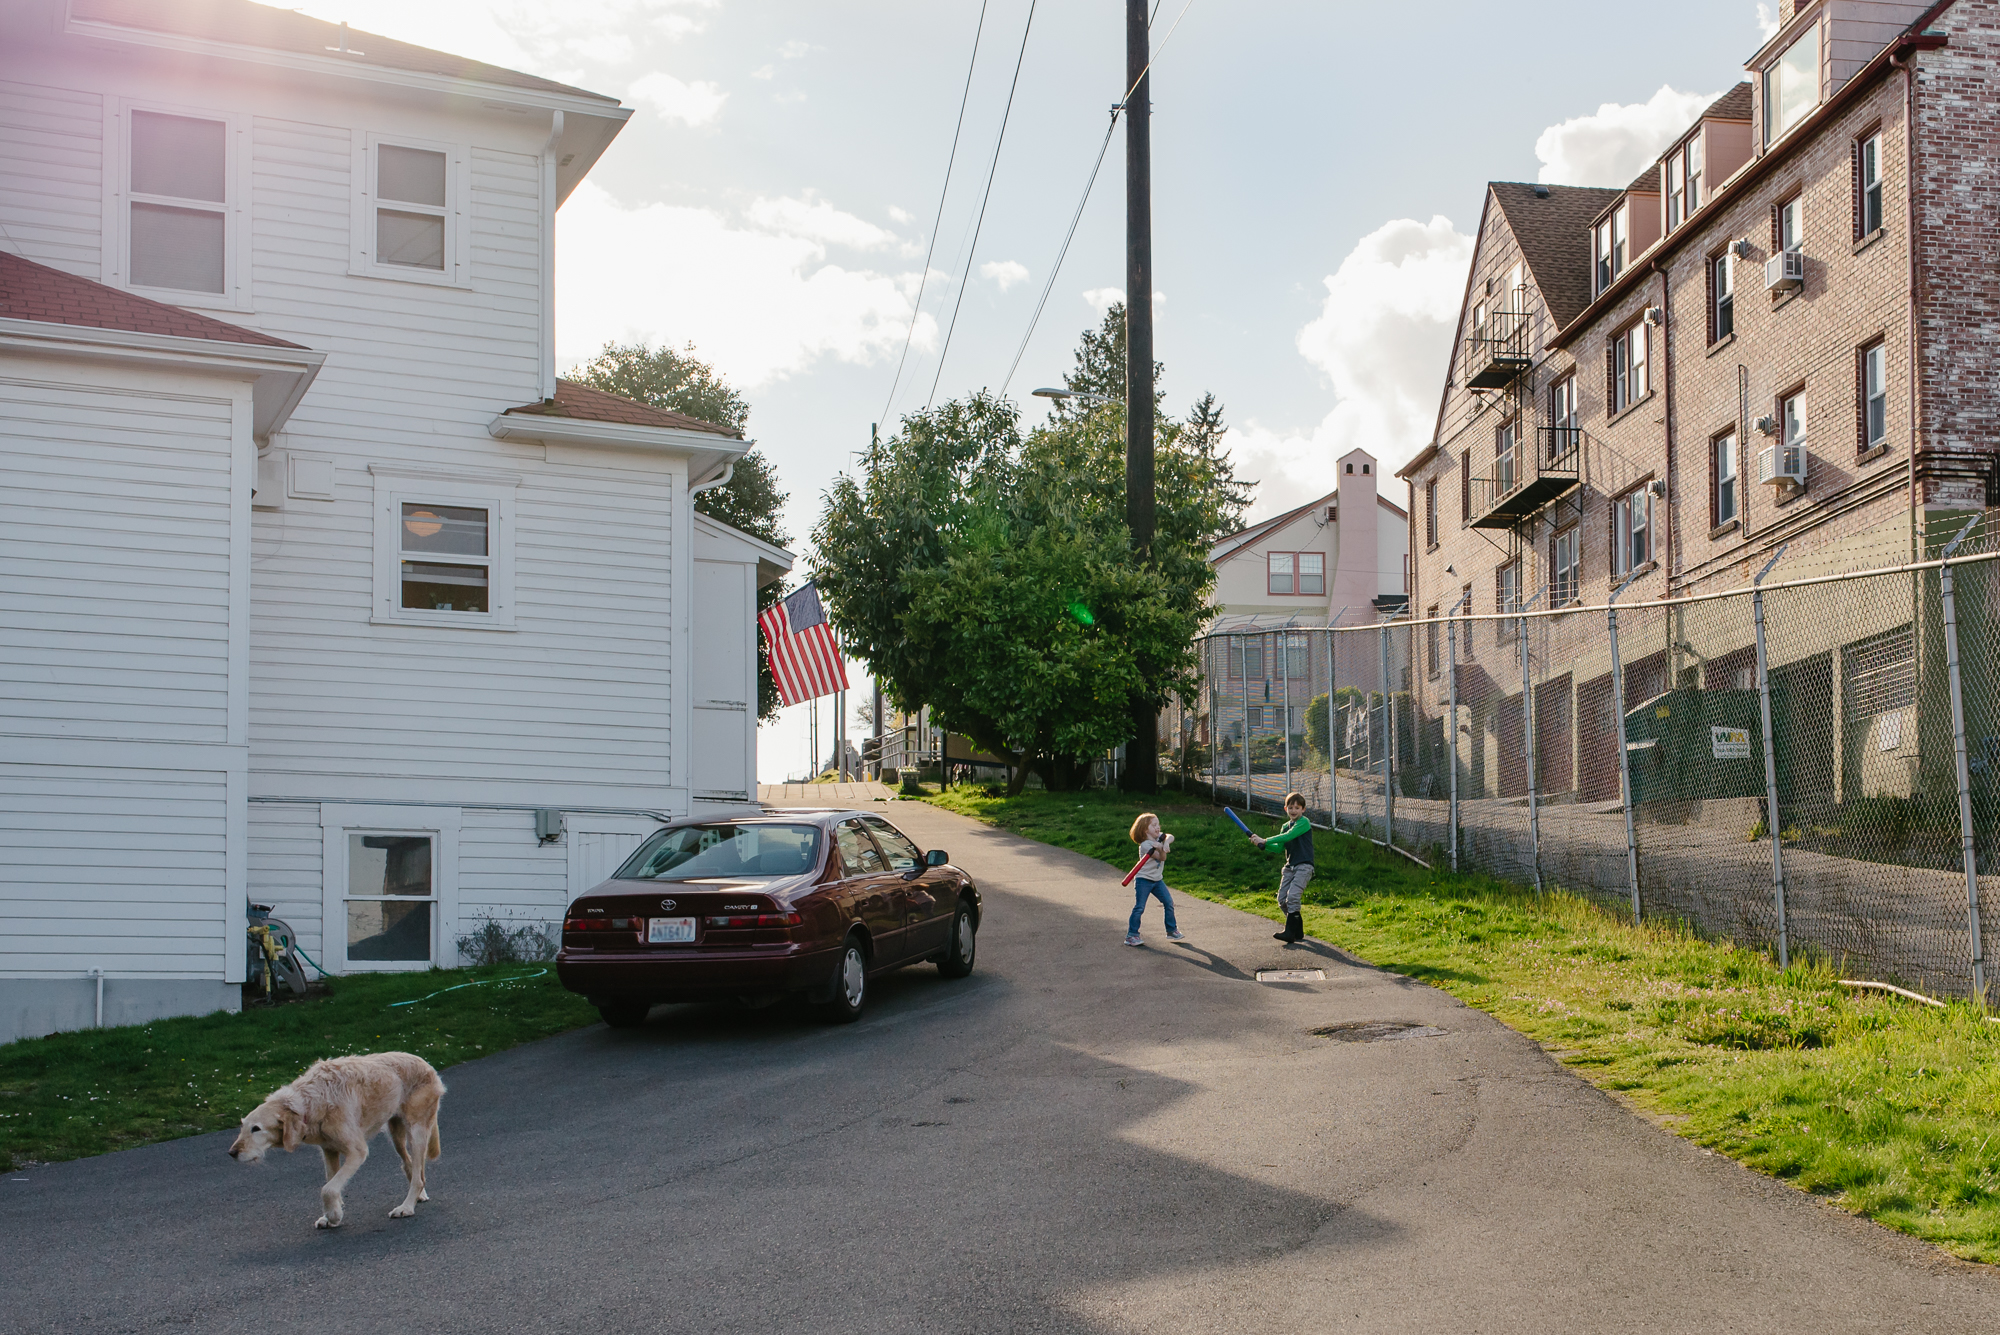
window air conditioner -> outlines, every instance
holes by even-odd
[[[1793,290],[1802,286],[1804,278],[1804,260],[1801,252],[1794,250],[1786,250],[1770,257],[1765,266],[1766,291],[1775,292]]]
[[[1758,477],[1761,484],[1788,484],[1801,487],[1806,483],[1807,451],[1804,441],[1790,444],[1774,445],[1758,452]]]

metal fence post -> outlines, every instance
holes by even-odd
[[[1446,727],[1447,759],[1449,774],[1449,826],[1451,866],[1454,871],[1459,870],[1460,810],[1457,753],[1458,723],[1457,715],[1456,624],[1460,610],[1471,594],[1466,589],[1447,615],[1447,643],[1449,664],[1448,681],[1448,718]]]
[[[1638,576],[1633,574],[1616,588],[1607,600],[1609,643],[1612,662],[1612,691],[1626,842],[1626,860],[1634,922],[1637,926],[1642,920],[1640,888],[1636,850],[1636,836],[1625,717],[1624,681],[1618,642],[1618,621],[1615,600]]]
[[[1759,694],[1767,808],[1766,816],[1773,863],[1773,890],[1777,929],[1778,958],[1781,968],[1789,968],[1789,954],[1786,912],[1786,885],[1783,861],[1766,638],[1764,599],[1761,582],[1784,554],[1786,546],[1782,545],[1753,580],[1753,606],[1757,684]]]
[[[1282,686],[1284,698],[1282,706],[1283,749],[1285,770],[1285,793],[1289,793],[1293,787],[1290,736],[1291,682],[1289,672],[1289,646],[1291,635],[1288,618],[1286,626],[1278,632]]]
[[[1326,638],[1329,671],[1328,676],[1327,745],[1329,796],[1329,828],[1338,830],[1337,747],[1335,743],[1335,725],[1337,702],[1337,633],[1329,626]]]
[[[1388,626],[1386,622],[1379,630],[1380,650],[1379,682],[1383,701],[1384,731],[1382,757],[1382,769],[1384,788],[1385,847],[1393,847],[1393,817],[1392,766],[1394,750],[1394,726],[1393,703],[1389,687],[1388,660]]]
[[[1536,740],[1533,720],[1531,675],[1526,612],[1545,590],[1538,590],[1521,609],[1523,614],[1519,619],[1523,689],[1522,706],[1522,719],[1534,885],[1538,895],[1544,890],[1540,858],[1536,757]]]
[[[1251,732],[1248,717],[1250,689],[1248,673],[1247,644],[1242,635],[1237,637],[1243,685],[1242,732],[1239,744],[1239,769],[1242,782],[1242,805],[1246,816],[1251,810]]]
[[[1952,714],[1955,775],[1957,783],[1963,865],[1966,885],[1973,994],[1982,1011],[1988,1005],[1980,920],[1974,832],[1959,650],[1955,609],[1955,583],[1951,557],[1982,516],[1975,513],[1941,553],[1940,587],[1944,626],[1949,694]]]

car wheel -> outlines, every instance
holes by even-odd
[[[952,928],[949,950],[938,966],[941,975],[948,978],[963,978],[971,973],[975,964],[977,922],[970,907],[960,904]]]
[[[865,1006],[868,990],[867,966],[869,962],[866,949],[860,937],[849,937],[842,950],[833,981],[833,996],[826,1006],[827,1017],[837,1023],[847,1023],[859,1019]]]
[[[638,1027],[646,1021],[651,1008],[650,1002],[629,999],[613,999],[599,1002],[597,1008],[604,1023],[609,1027],[616,1029]]]

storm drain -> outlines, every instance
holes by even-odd
[[[1342,1042],[1382,1042],[1444,1035],[1448,1031],[1416,1022],[1383,1020],[1342,1022],[1316,1028],[1310,1031],[1314,1035]]]
[[[1314,982],[1325,981],[1326,977],[1323,969],[1313,968],[1311,969],[1266,969],[1257,971],[1256,980],[1262,983]]]

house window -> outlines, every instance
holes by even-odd
[[[376,593],[373,620],[379,623],[419,623],[505,630],[514,629],[512,528],[514,499],[512,485],[488,481],[442,482],[431,472],[404,477],[395,467],[377,465],[371,469],[376,475]]]
[[[1668,231],[1672,231],[1684,221],[1687,215],[1687,162],[1683,152],[1677,151],[1666,160],[1666,213],[1665,226]]]
[[[1856,239],[1870,235],[1883,227],[1883,187],[1881,169],[1881,134],[1875,133],[1860,142],[1857,154],[1857,198]]]
[[[1282,637],[1285,647],[1284,675],[1290,679],[1301,679],[1308,676],[1308,637],[1298,634],[1287,634]]]
[[[1470,522],[1471,512],[1471,451],[1467,450],[1462,453],[1460,461],[1462,525]]]
[[[1612,563],[1614,576],[1625,576],[1652,560],[1653,550],[1652,538],[1653,498],[1650,486],[1642,486],[1616,499],[1613,503],[1613,552]]]
[[[381,143],[376,150],[376,254],[377,262],[443,272],[445,262],[447,156],[442,152]]]
[[[1719,526],[1739,518],[1737,439],[1733,431],[1716,436],[1711,443],[1712,467],[1712,502],[1711,527]]]
[[[401,507],[401,608],[432,611],[486,613],[490,611],[489,510],[479,508],[404,502]]]
[[[1781,401],[1780,418],[1782,425],[1782,438],[1787,458],[1792,457],[1792,451],[1803,448],[1806,443],[1806,411],[1803,390],[1782,397]]]
[[[1266,676],[1265,669],[1264,636],[1258,635],[1249,637],[1243,641],[1243,673],[1245,677],[1255,680],[1263,680]]]
[[[1271,552],[1267,556],[1267,593],[1275,595],[1292,595],[1295,591],[1294,568],[1294,557],[1292,553]]]
[[[464,283],[468,272],[463,231],[465,176],[460,152],[446,144],[386,140],[370,135],[355,159],[355,177],[362,185],[356,198],[352,237],[353,253],[350,273],[434,283]]]
[[[1733,273],[1730,253],[1725,249],[1708,258],[1710,302],[1710,342],[1714,343],[1733,333]]]
[[[347,884],[345,897],[346,961],[379,965],[428,965],[433,959],[436,903],[433,838],[429,835],[352,832],[347,833]]]
[[[1609,287],[1613,277],[1611,264],[1610,223],[1608,219],[1593,227],[1592,238],[1593,264],[1592,271],[1592,296],[1600,294]]]
[[[1578,598],[1579,579],[1578,564],[1578,528],[1573,525],[1555,534],[1551,546],[1551,592],[1552,606],[1562,606]]]
[[[1260,706],[1246,706],[1246,725],[1253,730],[1261,730],[1264,726],[1264,708]]]
[[[1297,553],[1297,573],[1298,593],[1303,596],[1322,596],[1326,593],[1325,580],[1325,557],[1323,553],[1313,552]]]
[[[1648,326],[1638,321],[1613,337],[1611,352],[1611,378],[1610,393],[1611,415],[1615,416],[1646,396],[1648,389]]]
[[[1594,267],[1594,295],[1603,291],[1622,274],[1628,259],[1629,237],[1629,219],[1628,206],[1621,202],[1593,231]]]
[[[1688,142],[1684,153],[1686,165],[1686,214],[1690,216],[1702,206],[1704,195],[1705,163],[1702,134],[1698,132],[1695,137]]]
[[[1764,141],[1768,145],[1805,117],[1819,102],[1819,31],[1816,23],[1806,30],[1763,75]]]
[[[1439,539],[1437,508],[1437,483],[1434,478],[1425,483],[1425,531],[1427,548],[1432,549],[1438,547]]]
[[[1521,611],[1521,589],[1522,571],[1521,562],[1517,559],[1501,566],[1496,571],[1496,612],[1511,613]]]
[[[1511,492],[1516,486],[1519,474],[1517,455],[1519,426],[1518,421],[1510,421],[1496,429],[1494,481],[1494,495],[1496,499]]]
[[[1773,242],[1778,249],[1788,252],[1798,252],[1802,247],[1802,198],[1796,195],[1776,208]]]
[[[226,121],[135,110],[129,116],[130,159],[127,228],[129,282],[133,285],[187,293],[225,294],[228,276],[228,125]]]
[[[1439,606],[1433,605],[1425,612],[1425,643],[1427,675],[1432,678],[1438,677],[1440,666],[1440,657]]]
[[[1472,653],[1471,639],[1472,635],[1470,620],[1474,613],[1473,598],[1473,584],[1467,583],[1461,586],[1461,596],[1458,604],[1460,617],[1466,620],[1465,632],[1457,637],[1461,656],[1470,660]]]
[[[1886,346],[1879,341],[1861,351],[1859,380],[1860,396],[1861,450],[1869,450],[1887,443],[1886,402]]]

